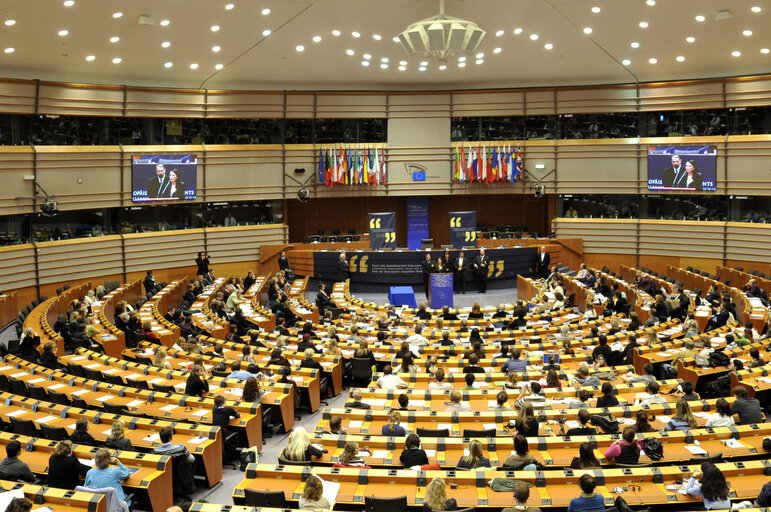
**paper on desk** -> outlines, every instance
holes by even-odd
[[[388,452],[389,451],[380,449],[381,450],[374,450],[372,453],[372,458],[379,459],[385,459],[387,456]]]
[[[102,373],[105,374],[112,374],[119,371],[119,369],[115,368],[109,368],[111,369],[103,370]]]
[[[58,383],[46,388],[49,390],[54,390],[59,389],[66,386],[64,385],[66,384]]]
[[[27,381],[27,384],[34,384],[42,382],[45,382],[46,379],[42,378],[38,378],[36,379],[35,379]]]
[[[670,417],[665,415],[657,415],[656,414],[655,419],[660,421],[665,424],[668,424],[670,420]]]
[[[438,430],[446,429],[450,431],[452,431],[452,426],[453,425],[449,424],[440,423],[436,425]]]
[[[162,382],[166,379],[162,378],[155,378],[153,379],[148,381],[149,384],[154,384]]]
[[[22,488],[16,489],[0,493],[0,507],[2,510],[6,510],[11,501],[16,498],[25,498],[24,493]]]
[[[110,395],[106,395],[98,397],[94,400],[102,402],[111,400],[116,397]]]
[[[702,448],[698,446],[692,445],[685,445],[685,449],[686,449],[690,452],[695,455],[707,455],[707,451]]]
[[[324,450],[324,448],[322,444],[316,443],[312,443],[309,445],[319,450]]]
[[[425,449],[426,455],[429,457],[435,457],[436,455],[436,449]]]
[[[349,422],[349,427],[352,428],[361,428],[363,425],[363,421],[361,420],[354,420]]]
[[[18,372],[20,373],[12,374],[11,377],[14,378],[20,378],[25,376],[28,375],[26,372]]]
[[[568,428],[579,428],[579,424],[578,421],[568,420],[570,421],[566,421],[565,424]]]
[[[726,439],[722,440],[722,443],[728,447],[733,448],[746,448],[746,446],[738,440],[732,438],[730,439]]]
[[[484,425],[483,423],[483,428],[486,430],[496,429],[497,431],[497,425],[493,423],[494,424],[485,423]]]
[[[651,398],[651,395],[647,393],[643,392],[638,392],[640,393],[636,393],[636,397],[642,400],[645,400]]]
[[[72,395],[77,396],[79,396],[89,392],[91,390],[85,389],[80,389],[73,392]]]
[[[161,407],[160,410],[167,412],[171,411],[179,407],[175,404],[168,404],[168,405]]]
[[[77,361],[86,359],[86,356],[77,356],[70,359],[73,361]]]
[[[100,363],[94,363],[90,364],[83,367],[89,369],[94,369],[99,367],[102,366]]]
[[[711,418],[711,414],[706,412],[700,411],[696,412],[693,412],[693,415],[696,417],[707,419]]]
[[[30,412],[26,410],[15,410],[17,411],[13,411],[7,414],[7,416],[12,417],[17,417],[27,413],[28,412]]]
[[[42,418],[35,420],[35,422],[39,423],[44,424],[56,419],[58,417],[48,415]]]
[[[198,410],[192,413],[193,416],[197,416],[201,417],[206,415],[209,411],[205,409],[200,409],[202,410]]]
[[[143,438],[144,441],[153,442],[159,439],[160,438],[159,434],[155,433],[151,434]]]
[[[207,437],[203,436],[197,436],[189,440],[190,444],[198,445],[202,443],[208,439]]]

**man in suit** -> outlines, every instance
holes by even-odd
[[[278,260],[278,263],[280,270],[287,272],[291,272],[291,267],[287,257],[285,251],[281,251],[280,256]]]
[[[431,253],[426,253],[425,260],[421,262],[421,267],[423,278],[423,282],[426,296],[428,299],[429,289],[430,275],[434,270],[434,265],[431,259]]]
[[[458,257],[455,261],[453,265],[454,282],[456,293],[459,292],[465,295],[466,291],[466,273],[469,263],[465,256],[464,252],[461,250]]]
[[[320,284],[318,292],[315,301],[316,304],[319,309],[319,314],[323,315],[327,309],[334,306],[334,304],[330,297],[324,284]]]
[[[157,198],[164,197],[168,190],[170,183],[166,175],[165,165],[161,163],[156,165],[156,176],[148,180],[147,189],[149,198]]]
[[[550,254],[546,252],[546,247],[542,246],[539,253],[537,257],[536,268],[536,273],[539,277],[543,278],[547,278],[550,261]]]
[[[145,290],[145,293],[151,293],[155,286],[156,282],[153,276],[153,270],[148,270],[145,278],[143,282]]]
[[[338,278],[338,282],[343,282],[349,279],[350,272],[349,271],[349,264],[346,259],[346,255],[345,251],[341,252],[341,253],[337,263]]]
[[[474,260],[473,266],[478,272],[479,293],[486,293],[487,285],[487,281],[489,260],[485,253],[485,249],[481,248],[478,254]]]
[[[675,187],[680,178],[685,175],[685,170],[682,165],[681,157],[676,154],[671,157],[672,167],[665,169],[662,175],[662,181],[663,187],[668,188]]]

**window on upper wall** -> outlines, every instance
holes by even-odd
[[[491,141],[498,140],[520,140],[523,138],[524,130],[523,122],[524,118],[520,116],[512,116],[510,117],[484,117],[480,118],[481,140],[487,140]]]
[[[524,116],[524,122],[525,138],[529,140],[551,140],[557,138],[559,134],[559,125],[558,116],[554,115],[544,115],[542,116]]]
[[[451,141],[477,141],[482,140],[480,126],[480,118],[476,117],[470,118],[461,118],[452,118],[451,123]]]
[[[727,220],[728,205],[726,196],[696,195],[676,195],[655,194],[641,196],[641,218],[656,219],[706,221],[723,221]]]
[[[242,201],[205,203],[205,227],[212,227],[238,225],[250,225],[279,223],[283,222],[283,200],[268,200],[266,201]]]
[[[556,211],[557,217],[580,218],[637,218],[639,214],[639,196],[635,195],[575,194],[559,194],[557,198]]]
[[[740,222],[771,223],[771,197],[767,196],[729,196],[729,221]]]
[[[50,217],[39,213],[30,215],[32,241],[66,240],[76,238],[94,237],[115,234],[117,230],[117,208],[111,209],[60,211],[56,216]]]
[[[771,133],[771,107],[741,107],[728,109],[727,116],[729,120],[730,133],[743,135],[762,134],[766,134]]]
[[[565,139],[597,139],[620,138],[634,138],[639,136],[640,115],[636,113],[614,113],[612,114],[569,114],[559,116],[560,138]]]

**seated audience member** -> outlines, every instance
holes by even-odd
[[[547,370],[545,388],[551,388],[559,390],[562,388],[562,383],[559,378],[559,374],[553,369]]]
[[[467,385],[460,389],[463,391],[473,390],[476,389],[474,384],[476,379],[474,373],[467,373],[464,375],[464,379],[466,384]]]
[[[630,428],[634,429],[635,433],[640,433],[653,432],[656,430],[649,424],[649,416],[646,410],[638,410],[636,414],[636,419],[635,424],[630,427]]]
[[[534,408],[532,403],[525,403],[520,409],[519,417],[515,420],[514,427],[518,434],[520,434],[526,437],[538,437],[539,427],[538,419],[535,415]]]
[[[125,427],[123,422],[119,420],[115,420],[111,426],[111,432],[104,445],[108,448],[113,448],[121,450],[132,450],[133,448],[131,441],[125,437]]]
[[[32,327],[25,327],[20,340],[19,351],[20,357],[33,361],[37,361],[38,355],[37,348],[41,343],[39,335],[34,331]]]
[[[332,507],[327,498],[323,496],[323,482],[319,477],[311,473],[307,479],[301,496],[299,500],[299,509],[324,510],[331,510]]]
[[[405,444],[405,448],[401,453],[399,459],[402,464],[405,468],[410,468],[416,466],[428,465],[429,461],[426,452],[420,448],[420,439],[416,434],[412,433],[406,437]]]
[[[680,398],[676,404],[676,411],[664,428],[663,431],[671,431],[676,430],[683,431],[687,431],[698,426],[696,419],[693,415],[687,400]]]
[[[635,429],[631,427],[626,427],[623,431],[621,439],[614,441],[605,453],[605,459],[614,459],[614,463],[621,464],[638,464],[641,448],[635,437],[636,436]]]
[[[388,390],[399,389],[404,389],[408,388],[408,384],[397,375],[393,373],[391,365],[386,365],[383,369],[383,375],[377,379],[377,385],[382,389]]]
[[[508,405],[509,395],[504,391],[499,391],[496,396],[496,405],[492,410],[501,411],[511,411],[512,407]]]
[[[481,467],[491,467],[489,458],[483,456],[483,448],[482,444],[479,440],[476,439],[469,441],[468,454],[461,458],[457,464],[457,468],[464,469],[475,469]]]
[[[519,348],[515,348],[510,351],[510,359],[501,367],[501,371],[505,373],[513,372],[527,372],[527,360],[520,359],[521,355],[521,351]]]
[[[468,362],[469,364],[463,368],[463,373],[485,373],[485,369],[478,365],[479,359],[476,353],[469,356]]]
[[[529,454],[529,445],[525,435],[517,434],[514,438],[513,443],[515,452],[504,460],[503,467],[508,470],[514,470],[535,471],[537,468],[537,462],[535,458]]]
[[[257,403],[261,402],[262,396],[264,396],[267,392],[261,388],[258,380],[254,377],[250,377],[244,382],[244,386],[241,401],[246,402]],[[231,411],[222,411],[227,412],[230,416]],[[237,413],[234,417],[240,417]],[[216,404],[216,396],[215,398],[215,406]]]
[[[457,509],[457,501],[453,498],[447,498],[446,486],[444,480],[440,478],[434,478],[429,484],[426,489],[426,496],[423,505],[423,512],[442,511],[449,511]]]
[[[525,482],[517,482],[514,486],[514,506],[505,508],[500,512],[541,512],[541,509],[537,507],[532,507],[526,506],[530,496],[530,490],[529,485]]]
[[[50,456],[46,481],[46,486],[56,488],[74,490],[76,486],[80,485],[80,477],[85,477],[87,473],[91,468],[81,463],[73,453],[72,446],[72,442],[68,440],[63,440],[58,443],[53,454]]]
[[[195,473],[195,458],[183,444],[172,443],[174,431],[172,426],[167,426],[162,428],[159,434],[161,444],[154,447],[153,452],[162,455],[177,456],[181,458],[183,463],[174,467],[177,472],[175,478],[190,479],[192,480]]]
[[[357,455],[360,453],[359,445],[356,441],[348,440],[344,446],[344,451],[340,454],[338,462],[333,465],[333,467],[349,467],[370,468],[366,464],[366,462]]]
[[[646,392],[652,396],[642,401],[640,405],[644,407],[656,404],[662,404],[667,403],[667,399],[659,394],[660,387],[657,381],[651,381],[646,386]]]
[[[398,404],[399,405],[398,410],[409,410],[409,398],[407,394],[403,393],[398,396],[397,400]]]
[[[186,381],[185,394],[189,396],[195,396],[202,397],[204,392],[209,392],[209,385],[205,378],[205,371],[203,365],[194,365],[192,370]]]
[[[591,443],[585,442],[580,445],[578,457],[574,457],[570,466],[573,469],[601,468],[601,465],[595,455]]]
[[[701,399],[698,394],[694,392],[694,386],[692,382],[688,381],[685,381],[680,384],[680,388],[683,394],[682,398],[688,401],[697,401]]]
[[[742,385],[738,385],[733,388],[732,392],[736,399],[731,407],[731,414],[737,414],[739,417],[739,424],[755,424],[763,422],[763,414],[761,410],[759,400],[755,398],[750,398],[746,387]]]
[[[575,385],[580,386],[600,386],[601,384],[599,378],[595,375],[589,375],[589,368],[586,366],[579,367],[578,372],[574,380]]]
[[[392,411],[390,415],[390,419],[389,423],[383,426],[380,433],[384,436],[405,436],[406,432],[404,428],[400,424],[402,417],[400,412],[396,411]]]
[[[583,436],[594,435],[598,432],[595,428],[586,426],[589,422],[590,418],[590,414],[587,410],[582,408],[577,415],[579,427],[570,428],[565,435],[568,436]]]
[[[543,409],[546,404],[546,399],[540,383],[536,381],[532,381],[530,384],[521,387],[520,393],[514,404],[514,408],[521,409],[526,404],[531,404],[534,409]]]
[[[0,479],[10,481],[14,481],[21,480],[29,483],[34,482],[36,478],[26,463],[17,458],[21,452],[21,442],[12,439],[6,446],[6,456],[0,463]]]
[[[771,482],[764,484],[757,498],[754,502],[754,506],[759,508],[766,507],[771,507]]]
[[[435,381],[429,383],[428,388],[429,391],[448,391],[453,389],[452,384],[444,381],[445,375],[445,371],[440,367],[438,367],[434,374]]]
[[[40,364],[52,370],[58,370],[62,368],[62,365],[58,362],[57,353],[57,349],[53,342],[48,342],[44,344],[43,352],[40,357]]]
[[[600,408],[604,408],[618,406],[619,402],[617,397],[614,392],[614,386],[609,382],[604,382],[601,387],[602,396],[597,399],[596,407]]]
[[[241,380],[245,380],[249,378],[255,376],[248,371],[242,369],[241,361],[235,359],[231,364],[231,373],[226,377]]]
[[[699,470],[693,472],[686,485],[686,492],[692,496],[701,496],[706,510],[730,510],[732,506],[730,499],[729,492],[730,488],[722,472],[712,462],[703,462]]]
[[[107,449],[100,449],[95,453],[94,462],[94,467],[87,472],[84,486],[95,488],[103,488],[110,487],[115,489],[119,498],[131,507],[130,501],[126,501],[126,495],[120,483],[129,477],[131,473],[122,463],[117,457],[112,457]],[[117,467],[109,467],[112,465]]]
[[[580,389],[577,393],[577,400],[571,399],[569,406],[570,409],[588,409],[591,405],[588,400],[592,397],[592,393],[585,389]]]
[[[345,404],[345,408],[360,409],[370,409],[370,405],[362,402],[363,397],[363,393],[361,389],[356,388],[351,392],[352,401],[350,401]]]
[[[212,413],[212,424],[226,429],[230,424],[231,418],[240,418],[240,413],[232,407],[225,406],[225,397],[221,395],[217,395],[214,399],[214,407]],[[242,397],[243,401],[248,401],[244,398],[246,393],[246,385]],[[256,379],[252,378],[254,381],[256,384]]]
[[[298,462],[307,462],[310,464],[314,458],[320,458],[324,452],[311,444],[309,435],[306,429],[302,427],[296,427],[290,434],[288,445],[284,449],[280,455],[287,460]]]
[[[307,348],[304,352],[304,357],[300,364],[300,368],[308,368],[323,371],[323,368],[319,361],[313,359],[315,352],[312,348]]]
[[[625,376],[627,375],[621,376],[623,380],[630,384],[641,382],[649,382],[656,381],[657,377],[655,376],[654,367],[652,364],[648,363],[643,366],[643,375],[636,375],[629,377]]]
[[[70,436],[70,440],[75,444],[83,444],[93,446],[97,444],[95,439],[88,433],[89,425],[88,419],[84,418],[79,418],[75,424],[75,431]]]
[[[417,317],[421,320],[425,321],[426,320],[430,320],[432,316],[431,313],[426,310],[426,304],[422,301],[418,306]]]
[[[704,427],[721,427],[734,426],[735,422],[731,410],[731,406],[724,398],[720,398],[716,401],[715,408],[716,412],[709,417]]]
[[[329,422],[328,429],[325,433],[329,434],[346,435],[347,433],[342,427],[342,419],[340,415],[335,415],[330,418]]]
[[[471,407],[466,403],[462,403],[462,393],[458,390],[452,390],[450,393],[450,404],[445,411],[472,411]]]
[[[580,477],[578,481],[581,492],[580,496],[572,499],[566,512],[593,511],[603,510],[605,509],[603,496],[595,492],[596,484],[595,477],[589,474],[585,474]]]

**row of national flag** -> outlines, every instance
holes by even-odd
[[[499,147],[475,146],[455,146],[455,164],[452,179],[454,183],[514,183],[523,180],[523,155],[521,147],[515,147],[507,145]]]
[[[387,185],[387,169],[385,153],[381,148],[350,148],[338,147],[334,148],[320,149],[319,157],[318,174],[319,181],[326,186],[332,187],[338,185]]]

